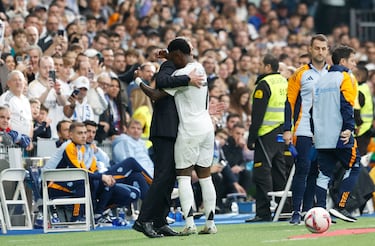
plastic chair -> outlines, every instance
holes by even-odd
[[[91,226],[94,228],[94,221],[93,212],[88,174],[85,169],[73,168],[68,169],[58,169],[44,170],[42,174],[43,203],[43,223],[44,233],[60,231],[89,231]],[[85,204],[85,222],[64,222],[49,224],[49,218],[51,218],[49,211],[49,206],[64,205],[70,205],[74,204]],[[84,180],[85,189],[85,193],[84,197],[77,198],[67,197],[63,197],[51,199],[48,193],[48,183],[51,181],[59,182],[72,181],[76,181],[79,180]]]
[[[0,224],[1,222],[0,226],[1,224],[2,233],[5,234],[7,233],[6,224],[5,222],[3,213],[1,203],[0,204]]]
[[[4,212],[3,215],[6,225],[7,229],[12,230],[18,230],[33,229],[33,227],[27,198],[25,190],[24,181],[26,173],[25,169],[21,168],[10,168],[8,169],[4,169],[0,174],[0,195],[1,205]],[[24,221],[24,225],[13,225],[12,223],[11,216],[16,216],[16,214],[20,209],[21,205],[23,210],[23,214],[19,214],[25,217]],[[4,182],[15,182],[16,186],[14,192],[11,197],[13,199],[7,199]]]
[[[284,206],[286,201],[287,197],[292,197],[292,193],[290,190],[293,178],[295,171],[295,164],[293,164],[284,190],[280,191],[276,191],[268,192],[267,195],[273,198],[272,199],[275,203],[275,198],[277,197],[281,197],[280,201],[278,205],[275,213],[273,218],[273,222],[277,222],[279,219]]]

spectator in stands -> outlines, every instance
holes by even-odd
[[[66,103],[66,99],[69,94],[70,90],[64,83],[57,79],[55,67],[53,58],[48,56],[44,56],[40,58],[39,67],[39,72],[36,79],[32,82],[29,85],[28,97],[31,99],[36,97],[45,107],[49,109],[49,118],[52,119],[51,126],[54,129],[59,121],[63,119],[63,107]],[[56,138],[58,133],[54,130],[52,132],[54,138]],[[50,76],[51,72],[56,74],[54,78]]]
[[[94,113],[92,108],[87,100],[87,93],[90,88],[89,79],[83,76],[81,76],[72,82],[72,86],[74,90],[70,97],[68,99],[69,104],[66,104],[63,109],[64,115],[69,118],[75,121],[82,122],[86,120],[94,120]]]
[[[25,51],[28,46],[27,38],[26,37],[26,33],[25,29],[21,28],[20,29],[16,29],[12,31],[12,38],[14,42],[11,52],[13,55],[17,55],[22,56],[25,52]]]
[[[90,72],[88,77],[90,81],[90,88],[87,93],[87,101],[88,103],[91,107],[94,113],[94,121],[98,123],[100,115],[107,109],[108,105],[108,103],[105,96],[105,93],[102,88],[97,81],[97,78],[94,78],[94,73]]]
[[[94,16],[90,14],[86,16],[86,33],[89,38],[89,43],[91,44],[96,34],[97,30],[97,18]]]
[[[56,147],[60,147],[62,144],[68,140],[69,140],[69,128],[72,122],[70,121],[72,120],[61,120],[63,121],[59,121],[56,127],[58,136],[58,140],[56,142]]]
[[[126,64],[125,53],[120,52],[116,52],[114,55],[113,67],[112,68],[114,73],[119,74],[124,73],[126,68],[127,62]]]
[[[13,16],[9,19],[9,23],[11,30],[14,30],[23,28],[25,22],[23,16],[19,14],[17,14]]]
[[[138,69],[141,64],[140,57],[139,53],[136,50],[132,49],[128,49],[125,53],[126,68],[124,73],[118,74],[118,77],[121,82],[124,83],[124,87],[127,88],[128,85],[133,81],[134,77],[134,72]]]
[[[108,46],[108,35],[106,33],[102,32],[97,32],[93,40],[92,44],[90,48],[94,49],[100,52],[105,48]]]
[[[31,109],[29,101],[23,93],[26,83],[23,73],[17,70],[13,70],[8,74],[7,85],[9,90],[4,93],[0,96],[0,106],[5,106],[9,107],[11,114],[11,125],[14,130],[20,133],[29,136],[31,139],[33,135],[33,127]]]
[[[0,66],[0,95],[4,93],[2,92],[5,92],[7,88],[6,86],[7,76],[9,72],[14,70],[16,67],[16,62],[14,56],[13,56],[9,53],[3,53],[2,55],[1,53],[1,58],[0,63],[2,63],[4,64]]]
[[[104,48],[101,53],[102,53],[103,61],[103,71],[107,72],[108,73],[112,74],[113,77],[114,73],[112,69],[113,69],[114,61],[114,53],[112,49],[110,48]]]
[[[109,35],[109,41],[108,46],[115,54],[121,47],[121,36],[117,33],[115,32],[111,32]]]
[[[235,74],[239,79],[239,80],[247,86],[251,85],[250,84],[250,80],[253,80],[253,77],[257,75],[250,72],[250,68],[252,65],[251,61],[251,57],[250,55],[245,53],[241,55],[239,60],[237,73]]]
[[[36,115],[37,113],[37,118],[33,118],[34,122],[34,126],[33,139],[34,142],[37,142],[37,138],[47,138],[47,139],[51,138],[51,128],[50,126],[51,120],[48,116],[48,108],[47,108],[37,100],[33,99],[29,101],[32,109],[33,117],[35,112]]]
[[[249,191],[251,186],[252,186],[252,182],[251,173],[246,169],[245,164],[246,161],[244,157],[244,153],[248,152],[246,144],[246,139],[244,138],[245,130],[245,126],[241,123],[236,123],[233,127],[231,132],[226,142],[222,147],[223,152],[232,172],[235,176],[235,181],[239,183],[247,191]]]
[[[31,150],[33,145],[32,144],[31,139],[26,135],[20,133],[10,128],[10,118],[11,114],[9,108],[5,106],[0,106],[0,143],[5,146],[10,146],[15,144],[23,148],[26,148],[26,150]]]
[[[98,50],[91,48],[90,48],[82,52],[90,59],[88,59],[90,64],[90,68],[87,74],[80,74],[84,76],[90,77],[89,73],[93,73],[94,75],[94,77],[89,79],[93,79],[96,76],[102,72],[101,61],[101,54]]]
[[[246,127],[250,125],[251,121],[250,99],[250,89],[247,87],[241,87],[237,89],[231,94],[230,105],[228,111],[233,114],[237,114],[240,115],[242,124],[246,125],[244,126]]]
[[[89,61],[89,59],[85,54],[81,53],[79,53],[76,57],[76,61],[74,67],[73,66],[75,73],[72,77],[71,80],[72,81],[76,79],[81,76],[83,76],[87,78],[89,77],[89,73],[92,72],[91,69],[91,65]]]
[[[295,65],[297,65],[297,69],[298,68],[306,64],[309,64],[310,60],[310,55],[306,53],[307,54],[303,53],[305,54],[301,54],[298,58],[298,64]]]
[[[153,109],[152,104],[150,98],[145,95],[140,88],[136,88],[132,90],[130,98],[131,104],[133,109],[132,113],[133,113],[131,117],[141,123],[142,135],[142,139],[146,140],[146,144],[147,148],[151,147],[152,143],[148,139],[150,135],[150,131]]]
[[[43,52],[47,50],[53,43],[57,44],[61,42],[61,38],[63,38],[56,35],[58,31],[59,27],[59,21],[58,17],[53,15],[49,15],[47,19],[46,26],[46,30],[45,35],[40,38],[38,42],[38,46],[40,46]]]
[[[114,58],[114,60],[112,69],[113,71],[116,75],[123,74],[125,73],[126,69],[126,62],[125,51],[121,49],[120,49],[115,53]],[[121,96],[123,103],[127,105],[129,100],[128,98],[127,91],[127,86],[129,85],[124,82],[123,82],[119,85],[121,85],[121,91],[120,89]],[[134,70],[129,73],[129,80],[131,81],[130,77],[131,77],[136,69],[134,66]]]
[[[98,133],[96,139],[100,142],[109,137],[125,132],[126,128],[126,107],[122,103],[120,91],[120,81],[116,78],[111,78],[109,84],[107,80],[105,83],[108,83],[109,88],[106,95],[108,102],[108,106],[106,110],[102,114],[99,119],[99,126]]]
[[[129,100],[128,106],[130,111],[131,116],[139,106],[146,105],[150,106],[149,100],[149,98],[147,102],[147,96],[144,97],[140,95],[142,94],[137,93],[133,94],[133,90],[137,88],[139,88],[135,82],[136,81],[132,81],[127,88],[127,93]],[[156,71],[156,68],[154,64],[150,62],[144,62],[139,68],[136,72],[137,77],[141,79],[142,81],[148,85],[150,85],[152,81],[154,75]],[[133,105],[132,99],[136,104],[137,105]],[[146,103],[142,102],[146,100]],[[152,112],[152,109],[149,110]]]
[[[205,69],[206,74],[208,79],[215,77],[217,77],[217,60],[212,56],[206,56],[202,58],[202,64]]]
[[[146,147],[145,141],[141,139],[142,130],[142,126],[140,122],[134,119],[131,119],[128,126],[127,132],[126,134],[122,134],[114,138],[112,145],[113,153],[112,157],[114,162],[117,163],[127,158],[131,157],[135,158],[148,173],[153,177],[154,169],[154,165],[149,155],[148,149]]]
[[[229,135],[231,136],[232,134],[233,129],[236,124],[241,123],[241,116],[237,114],[231,114],[231,113],[227,116],[226,120],[226,124],[225,127],[227,130]]]
[[[218,97],[220,103],[223,103],[224,107],[222,114],[222,119],[221,117],[220,121],[222,124],[222,128],[226,128],[227,118],[230,114],[229,111],[230,101],[230,97],[228,93],[226,93],[221,95],[220,94],[219,99]]]
[[[10,54],[12,53],[4,53],[1,55],[1,59],[4,63],[4,64],[9,72],[10,71],[11,71],[15,69],[16,65],[15,59],[13,55]]]
[[[36,75],[39,71],[39,61],[40,59],[43,55],[43,53],[40,47],[36,45],[30,45],[26,50],[27,55],[28,55],[30,60],[27,68],[26,71],[24,71],[27,77],[28,84],[29,83],[36,79]]]
[[[38,16],[34,13],[30,13],[29,15],[25,17],[25,20],[24,27],[27,31],[30,26],[36,27],[35,28],[37,29],[38,39],[37,37],[36,42],[38,42],[40,34],[42,33],[43,26],[41,25],[41,21]]]
[[[214,114],[210,114],[211,119],[214,126],[214,130],[219,129],[224,127],[225,122],[222,121],[223,117],[223,112],[217,112]],[[219,103],[219,98],[214,96],[210,96],[209,99],[209,108],[211,108],[211,105],[215,105]]]

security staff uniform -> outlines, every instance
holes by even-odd
[[[358,89],[358,103],[359,108],[355,108],[354,113],[357,131],[356,132],[356,137],[359,151],[361,155],[365,155],[367,152],[367,147],[369,143],[372,136],[373,112],[373,103],[372,98],[371,91],[366,81],[362,81],[364,82],[359,82]]]
[[[249,149],[255,149],[254,156],[253,179],[256,186],[256,215],[255,220],[248,220],[245,222],[267,221],[271,221],[270,198],[267,193],[274,190],[283,190],[286,182],[286,168],[284,156],[284,143],[277,141],[277,135],[283,133],[284,115],[284,107],[286,98],[287,80],[278,73],[271,73],[259,76],[256,82],[256,86],[253,97],[252,123],[249,130],[248,145]]]

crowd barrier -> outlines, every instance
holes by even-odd
[[[350,34],[352,37],[356,37],[362,42],[367,41],[371,41],[375,40],[375,12],[373,9],[365,10],[351,9],[350,12]]]

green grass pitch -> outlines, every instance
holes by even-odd
[[[186,245],[203,246],[236,246],[249,245],[253,246],[264,245],[275,245],[279,246],[290,245],[306,246],[310,245],[317,246],[332,245],[349,246],[373,245],[375,238],[375,233],[339,235],[327,237],[322,234],[318,238],[289,239],[289,237],[306,234],[310,234],[303,224],[296,226],[291,225],[287,222],[280,222],[274,223],[271,222],[267,223],[241,224],[221,224],[217,225],[219,232],[215,235],[193,235],[185,237],[169,237],[154,239],[147,238],[142,234],[130,229],[130,225],[122,229],[116,228],[112,230],[108,229],[103,229],[93,230],[89,232],[74,232],[62,233],[38,234],[0,235],[0,245],[4,246],[10,245],[47,246],[64,245],[72,246],[75,245],[132,245],[143,245],[147,246],[160,245],[175,245],[182,246]],[[344,229],[363,228],[375,228],[375,221],[374,217],[360,217],[356,223],[348,223],[341,221],[337,221],[337,224],[332,224],[328,232],[331,232]],[[173,227],[177,230],[181,230],[181,227]],[[198,226],[198,230],[202,227],[203,226]]]

